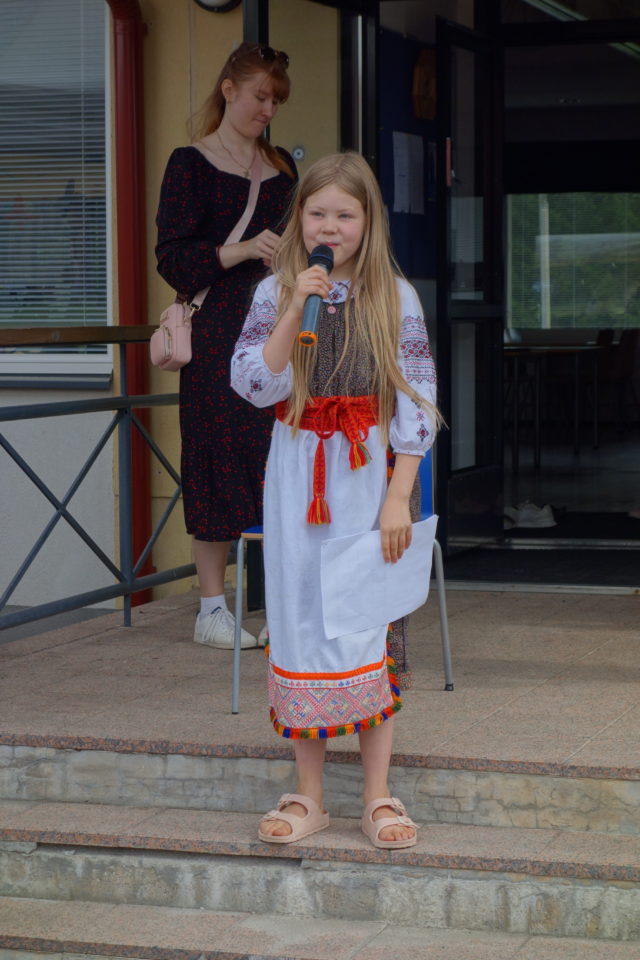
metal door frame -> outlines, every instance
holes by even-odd
[[[446,419],[452,412],[452,322],[466,320],[489,325],[492,335],[484,360],[490,365],[493,390],[490,400],[487,429],[491,431],[488,441],[490,453],[486,467],[476,466],[452,473],[451,433],[445,430],[438,442],[436,501],[439,518],[439,534],[445,553],[449,552],[451,531],[451,481],[473,490],[478,478],[493,485],[496,501],[502,496],[503,484],[502,385],[503,267],[502,232],[502,64],[498,44],[494,38],[485,33],[437,18],[437,51],[455,46],[487,55],[491,70],[487,75],[489,95],[484,114],[485,130],[482,141],[483,244],[487,274],[483,301],[452,302],[450,298],[449,242],[451,163],[451,123],[453,104],[451,89],[451,57],[437,56],[438,109],[437,113],[438,189],[436,209],[438,258],[437,263],[437,358],[440,386],[440,405]],[[491,529],[476,540],[495,540],[502,532],[502,512],[497,501],[487,522]]]

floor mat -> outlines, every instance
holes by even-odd
[[[640,519],[631,517],[626,513],[562,511],[554,507],[555,526],[544,528],[515,527],[505,530],[505,537],[555,539],[636,540],[640,541]]]
[[[472,581],[502,583],[525,583],[558,585],[640,587],[640,552],[635,550],[525,549],[514,549],[477,548],[444,558],[444,580]]]

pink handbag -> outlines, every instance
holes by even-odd
[[[160,324],[151,336],[149,346],[151,363],[163,370],[170,371],[176,371],[190,362],[192,356],[191,341],[192,317],[199,307],[196,301],[202,293],[201,303],[208,292],[208,288],[198,294],[191,304],[178,298],[161,314]]]
[[[178,294],[175,301],[161,314],[159,327],[152,334],[149,345],[151,363],[166,371],[177,371],[191,361],[192,355],[191,341],[192,321],[208,294],[210,286],[200,291],[189,303],[186,297]],[[225,245],[236,242],[241,238],[254,212],[261,183],[262,169],[262,157],[258,147],[251,169],[251,182],[246,206],[241,217],[225,241]],[[206,144],[197,143],[193,145],[206,157],[208,152]]]

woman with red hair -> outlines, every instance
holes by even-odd
[[[230,545],[246,527],[262,523],[262,486],[274,412],[252,408],[231,391],[229,380],[230,360],[255,288],[266,272],[285,221],[291,190],[297,178],[293,160],[284,149],[270,145],[263,133],[281,104],[287,100],[290,89],[287,55],[266,45],[243,43],[229,56],[202,111],[197,141],[172,153],[164,177],[157,216],[158,238],[156,250],[159,273],[176,291],[190,299],[206,287],[210,289],[192,324],[192,361],[180,371],[181,468],[186,529],[193,539],[193,553],[200,583],[201,606],[195,626],[194,641],[212,646],[232,648],[235,622],[225,603],[224,575]],[[261,183],[254,212],[238,242],[225,242],[245,210],[256,169]],[[242,647],[257,645],[254,637],[242,630]]]

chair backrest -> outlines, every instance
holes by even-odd
[[[638,344],[640,340],[640,329],[636,328],[630,328],[622,331],[617,349],[615,355],[615,361],[613,369],[613,379],[624,380],[631,378],[634,374],[638,358]]]
[[[434,489],[432,449],[429,449],[424,458],[422,458],[419,469],[419,475],[421,487],[421,513],[424,518],[432,515],[434,511]]]
[[[599,330],[596,339],[596,343],[598,346],[609,347],[613,344],[614,332],[613,328],[604,328]]]

